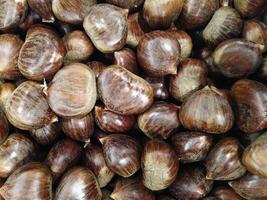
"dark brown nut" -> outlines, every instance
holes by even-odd
[[[259,82],[251,80],[240,80],[236,82],[233,86],[231,90],[231,94],[235,102],[236,106],[235,112],[236,114],[236,120],[239,128],[243,131],[247,133],[254,133],[258,131],[262,130],[267,127],[267,103],[266,105],[267,97],[267,90],[266,86]]]
[[[167,143],[163,141],[158,139],[154,139],[147,142],[144,148],[141,160],[142,165],[143,179],[143,184],[149,189],[153,191],[157,191],[165,189],[171,185],[174,181],[177,175],[179,167],[179,163],[174,151],[172,147]]]
[[[17,79],[22,76],[21,75],[18,68],[18,58],[21,47],[23,43],[23,42],[19,37],[18,35],[10,34],[3,34],[1,35],[0,36],[0,78],[2,79],[6,79],[13,80]]]
[[[266,10],[267,6],[267,1],[263,0],[234,0],[234,4],[235,8],[240,13],[242,17],[247,18],[252,18],[256,16],[261,14]]]
[[[191,130],[202,131],[209,133],[218,134],[224,133],[228,131],[232,128],[234,121],[234,115],[231,107],[228,101],[220,90],[214,87],[205,86],[206,87],[194,93],[188,98],[186,102],[184,102],[180,109],[179,115],[180,121],[184,127]]]
[[[19,85],[11,95],[7,101],[5,105],[5,112],[8,119],[11,124],[20,129],[25,130],[32,130],[37,129],[54,122],[57,121],[56,115],[52,112],[42,91],[42,86],[35,82],[29,81],[25,81]]]
[[[54,30],[47,26],[38,24],[39,25],[34,25],[28,30],[27,34],[26,39],[20,51],[18,61],[18,67],[21,73],[28,79],[39,81],[41,81],[44,79],[51,79],[54,75],[60,68],[63,62],[65,52],[64,47],[62,43],[60,38]]]
[[[63,132],[69,137],[75,140],[88,143],[90,141],[90,137],[93,135],[94,131],[94,118],[91,112],[87,115],[82,117],[78,117],[66,118],[61,119],[61,124]]]
[[[267,149],[266,145],[267,139],[267,133],[265,133],[260,136],[251,144],[246,148],[244,152],[242,157],[242,161],[247,170],[256,175],[258,175],[267,178],[267,168],[265,156],[267,153]]]
[[[28,8],[27,0],[0,0],[0,29],[1,33],[3,30],[4,32],[9,31],[18,27],[21,22],[23,21],[26,16],[26,15]]]
[[[3,111],[0,108],[0,144],[2,144],[5,140],[7,137],[9,133],[9,123]]]
[[[143,113],[142,114],[138,116],[138,127],[150,138],[159,138],[166,139],[178,128],[180,124],[179,119],[179,107],[174,104],[163,102],[156,102],[155,104]]]
[[[179,18],[179,21],[184,28],[187,29],[195,29],[203,26],[207,24],[214,13],[217,9],[219,4],[218,0],[184,0],[183,8]]]
[[[153,29],[165,29],[169,27],[173,21],[177,19],[182,9],[183,5],[183,0],[145,0],[143,8],[143,16],[149,26]]]
[[[243,23],[241,18],[238,12],[234,9],[230,7],[226,6],[227,7],[222,7],[217,10],[208,24],[203,31],[203,38],[207,45],[212,46],[212,47],[217,45],[222,42],[228,39],[234,38],[239,36],[241,32]]]
[[[101,146],[96,145],[89,143],[84,150],[84,163],[86,167],[93,171],[96,176],[98,182],[100,187],[101,188],[105,187],[111,180],[114,176],[115,175],[113,171],[110,170],[105,161],[103,151],[101,147]]]
[[[98,61],[90,61],[92,62],[88,62],[87,64],[89,67],[90,68],[94,71],[96,78],[98,78],[98,77],[101,73],[107,66],[103,63]]]
[[[47,95],[48,102],[52,110],[58,115],[62,117],[84,116],[90,112],[93,108],[95,104],[97,95],[96,88],[96,84],[95,75],[93,71],[87,66],[83,64],[78,63],[74,63],[64,67],[58,71],[51,82],[47,91],[48,97]]]
[[[240,158],[243,150],[237,139],[229,137],[226,137],[218,142],[212,149],[208,155],[205,161],[205,165],[207,170],[207,173],[206,178],[208,179],[225,181],[226,180],[233,180],[239,178],[245,174],[246,170],[246,169],[241,162],[241,158]]]
[[[48,168],[43,164],[33,162],[35,163],[29,163],[19,168],[12,173],[8,178],[4,184],[0,189],[0,195],[6,200],[18,200],[22,198],[26,200],[30,199],[35,200],[52,200],[52,177]]]
[[[82,31],[74,31],[69,33],[63,37],[63,43],[66,50],[66,54],[64,58],[64,64],[70,64],[70,63],[86,61],[92,55],[94,51],[94,47],[91,41],[87,35]]]
[[[154,97],[155,99],[159,99],[163,100],[168,99],[170,95],[169,94],[165,80],[165,78],[163,77],[150,77],[146,76],[144,79],[152,86],[153,90]]]
[[[97,3],[97,1],[95,0],[76,0],[75,2],[72,0],[52,0],[52,9],[54,14],[57,19],[63,22],[71,24],[82,24],[83,21],[85,17],[88,13],[93,5]]]
[[[112,53],[118,50],[122,49],[126,42],[127,34],[127,22],[128,10],[124,9],[108,4],[98,4],[94,6],[93,5],[88,14],[84,19],[83,26],[86,32],[97,49],[103,53]]]
[[[134,116],[132,115],[121,115],[113,112],[101,107],[97,106],[95,106],[95,119],[96,123],[100,129],[106,132],[112,132],[116,133],[121,132],[126,132],[130,130],[135,124],[136,121]]]
[[[153,90],[149,83],[124,68],[117,66],[110,66],[101,73],[98,78],[98,92],[100,98],[107,108],[116,113],[125,115],[140,114],[146,110],[152,105],[153,101]]]
[[[138,61],[140,65],[147,75],[151,76],[160,77],[165,76],[171,74],[177,74],[177,67],[179,63],[180,59],[180,55],[181,49],[179,44],[177,40],[170,32],[164,31],[154,31],[146,34],[141,40],[137,48],[137,55]]]
[[[175,181],[169,188],[170,194],[177,199],[189,200],[194,199],[199,199],[205,197],[211,190],[213,186],[213,182],[214,181],[205,179],[205,171],[201,166],[193,165],[186,165],[182,168],[181,168]]]
[[[205,133],[199,132],[180,132],[182,133],[177,133],[172,136],[171,139],[172,144],[176,152],[177,156],[180,161],[184,163],[188,163],[200,161],[205,159],[208,153],[213,142],[213,139],[211,135]]]
[[[249,173],[247,173],[247,174],[239,179],[232,181],[228,182],[228,183],[235,191],[238,194],[242,197],[246,199],[256,199],[263,200],[267,198],[267,179],[263,177],[254,175]]]
[[[101,142],[103,146],[103,150],[106,162],[108,167],[114,172],[119,175],[123,177],[129,177],[136,173],[139,170],[140,166],[141,148],[138,142],[133,138],[127,135],[119,134],[112,134],[100,139],[100,143]]]
[[[176,75],[171,75],[170,79],[169,88],[170,93],[172,97],[176,99],[178,101],[182,102],[193,93],[207,85],[207,80],[208,70],[205,63],[201,60],[189,58],[181,61]]]
[[[177,40],[180,45],[181,49],[181,58],[185,58],[190,57],[193,47],[193,42],[191,37],[186,32],[179,30],[173,30],[175,31],[171,31],[171,33]]]
[[[28,3],[31,9],[35,11],[41,18],[42,16],[42,20],[45,22],[53,23],[55,20],[52,9],[52,0],[27,0]]]
[[[229,187],[221,186],[219,187],[218,187],[214,189],[213,188],[212,194],[220,200],[244,200],[243,198],[236,193],[233,189],[228,186]]]
[[[139,72],[137,60],[136,56],[134,51],[128,48],[125,48],[119,51],[114,52],[114,63],[112,64],[117,65],[123,67],[135,74],[138,74]]]
[[[55,194],[53,198],[55,200],[80,199],[84,199],[101,200],[102,198],[102,194],[98,183],[93,172],[88,169],[84,167],[75,167],[71,169],[63,176],[56,190]]]
[[[226,77],[231,78],[238,78],[246,76],[254,73],[256,69],[260,66],[262,59],[262,51],[257,44],[245,40],[239,39],[231,39],[223,42],[215,49],[212,55],[216,68],[218,72]]]

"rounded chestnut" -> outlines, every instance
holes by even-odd
[[[267,6],[267,2],[264,0],[234,0],[234,6],[236,10],[240,13],[242,17],[247,18],[252,18],[258,15],[259,15],[266,10]]]
[[[54,30],[47,26],[38,24],[32,26],[28,31],[25,41],[20,51],[18,59],[18,67],[21,73],[28,79],[39,81],[41,81],[44,79],[51,79],[61,66],[63,62],[65,51],[60,38]]]
[[[226,180],[233,180],[238,178],[244,175],[246,171],[246,170],[245,166],[241,163],[241,155],[243,150],[240,144],[237,139],[229,137],[225,137],[225,138],[221,140],[212,148],[205,161],[205,164],[207,172],[206,178],[208,179],[225,181]]]
[[[100,129],[106,132],[126,132],[130,130],[135,124],[135,117],[132,115],[121,115],[113,112],[101,107],[97,106],[95,106],[95,119],[96,123]]]
[[[14,171],[8,178],[4,184],[0,189],[0,195],[6,200],[18,200],[22,198],[26,200],[30,199],[35,200],[52,200],[52,177],[50,172],[48,168],[43,164],[35,162],[33,162],[22,166]]]
[[[169,92],[167,87],[166,82],[164,77],[151,77],[147,76],[143,78],[152,86],[153,90],[154,97],[155,99],[159,99],[164,100],[169,98]]]
[[[136,56],[134,51],[128,48],[125,48],[119,51],[114,52],[114,63],[112,64],[117,65],[123,67],[135,74],[138,74],[139,72]]]
[[[98,183],[93,172],[88,169],[84,167],[80,166],[81,167],[75,167],[69,170],[62,178],[56,190],[55,194],[53,198],[55,200],[80,199],[84,199],[101,200],[102,198],[102,194]]]
[[[143,112],[151,106],[153,102],[153,90],[149,83],[124,68],[117,66],[109,66],[99,75],[98,80],[98,90],[99,96],[102,101],[108,109],[116,113],[126,115],[138,114]]]
[[[79,145],[75,142],[71,140],[66,138],[59,141],[54,145],[53,145],[48,154],[45,162],[49,167],[51,171],[52,175],[54,179],[55,180],[63,174],[66,169],[67,169],[78,162],[81,155],[81,149]]]
[[[158,139],[154,139],[147,142],[143,150],[141,161],[141,165],[143,176],[143,184],[149,189],[153,191],[157,191],[162,190],[167,188],[174,182],[178,172],[179,167],[179,163],[174,151],[172,147],[167,143]]]
[[[18,58],[21,47],[23,43],[23,42],[19,37],[18,35],[10,34],[3,34],[1,35],[0,36],[0,78],[2,79],[6,79],[13,80],[17,79],[22,76],[21,75],[18,68]]]
[[[76,0],[75,2],[72,0],[52,0],[52,10],[56,18],[61,21],[66,23],[73,24],[82,24],[83,21],[85,17],[89,12],[92,6],[96,4],[98,2],[95,0]]]
[[[224,41],[228,39],[234,38],[239,36],[241,32],[243,23],[241,17],[237,11],[233,8],[226,6],[218,9],[214,14],[212,18],[208,24],[203,31],[203,38],[206,43],[210,46],[215,46]]]
[[[266,178],[248,173],[246,175],[236,180],[228,182],[228,183],[235,191],[238,194],[242,197],[246,199],[261,199],[263,200],[267,198],[267,178]]]
[[[125,199],[134,200],[140,199],[145,200],[155,200],[155,195],[148,189],[142,184],[142,182],[141,178],[137,177],[138,178],[121,178],[117,181],[114,189],[111,195],[110,195],[112,199],[117,200],[127,200]]]
[[[101,147],[97,145],[89,143],[84,150],[84,156],[83,161],[85,166],[89,168],[95,174],[100,187],[101,188],[105,187],[111,181],[114,176],[115,175],[113,171],[110,170],[105,161],[103,151]]]
[[[238,78],[242,77],[247,76],[255,72],[256,69],[260,66],[262,59],[261,49],[254,43],[245,40],[239,39],[231,39],[223,42],[219,44],[214,51],[212,55],[216,69],[219,73],[229,78]]]
[[[190,130],[203,131],[208,133],[219,134],[224,133],[228,131],[232,128],[234,121],[234,115],[231,107],[228,101],[222,92],[218,89],[212,86],[206,86],[206,87],[192,94],[183,104],[180,109],[179,115],[180,121],[184,127]]]
[[[6,178],[17,168],[27,162],[33,159],[34,154],[36,149],[32,141],[27,137],[22,134],[11,134],[4,142],[0,147],[0,177],[5,178]]]
[[[213,139],[211,135],[205,133],[199,132],[180,132],[182,133],[177,133],[172,136],[171,139],[172,144],[176,152],[177,156],[180,161],[184,163],[188,163],[197,162],[205,159],[213,143]]]
[[[63,132],[69,137],[75,140],[83,142],[87,142],[86,143],[90,141],[90,137],[93,135],[94,131],[94,119],[92,113],[82,117],[78,117],[66,118],[61,119],[61,124]]]
[[[242,161],[247,170],[256,175],[258,175],[267,178],[267,166],[265,156],[267,153],[267,149],[266,145],[267,139],[267,133],[264,133],[260,136],[246,148],[244,152],[242,157]]]
[[[150,107],[150,108],[140,115],[138,117],[138,127],[150,138],[157,138],[157,137],[161,138],[166,139],[178,128],[180,124],[179,119],[179,107],[174,104],[162,102],[157,102]]]
[[[239,128],[243,131],[247,133],[254,133],[258,131],[262,130],[267,127],[267,112],[266,114],[267,107],[266,103],[267,99],[267,89],[265,85],[259,82],[252,80],[248,80],[244,79],[238,81],[232,86],[231,93],[236,106],[235,111],[236,117],[236,121]]]
[[[68,64],[72,63],[85,61],[92,55],[94,51],[94,47],[92,43],[86,34],[82,31],[74,31],[67,34],[63,37],[63,43],[66,50],[66,54],[64,58],[64,64]]]
[[[109,168],[114,172],[119,175],[123,177],[129,177],[136,173],[139,170],[140,166],[141,148],[138,142],[133,138],[127,135],[119,134],[112,134],[100,139],[100,141],[102,144],[106,163]]]
[[[22,21],[23,21],[26,16],[28,8],[27,0],[0,0],[0,31],[3,32],[3,31],[6,32],[11,30],[17,28]]]
[[[196,91],[202,88],[207,84],[207,80],[208,70],[205,63],[201,60],[189,58],[181,61],[176,75],[171,75],[169,85],[169,89],[171,96],[177,100],[178,101],[182,102],[189,96]]]
[[[93,108],[95,104],[97,95],[96,88],[96,84],[95,75],[93,71],[89,67],[84,64],[78,63],[74,63],[69,65],[68,65],[58,71],[51,82],[47,91],[48,97],[47,95],[48,102],[52,110],[58,115],[62,117],[84,116],[90,112]]]
[[[122,49],[126,42],[127,34],[127,22],[128,10],[124,9],[108,4],[98,4],[93,6],[92,6],[84,20],[83,25],[86,32],[90,38],[96,48],[103,53],[111,53],[118,50]]]
[[[180,30],[173,30],[175,31],[171,31],[171,33],[177,40],[180,45],[181,49],[181,58],[186,58],[190,57],[193,47],[193,43],[192,39],[190,35],[184,31]]]
[[[20,129],[25,130],[32,130],[37,129],[54,122],[57,121],[57,117],[50,109],[44,94],[43,95],[42,89],[43,89],[41,85],[35,82],[29,81],[25,81],[18,86],[10,96],[6,102],[5,107],[5,112],[8,119],[11,124]]]
[[[184,28],[189,30],[198,28],[203,26],[207,24],[214,13],[217,9],[219,4],[219,0],[184,0],[183,6],[179,19],[179,21]]]
[[[179,63],[180,59],[180,54],[181,50],[180,45],[177,40],[170,32],[164,31],[154,31],[144,35],[139,44],[137,48],[137,55],[138,61],[140,65],[147,75],[151,76],[160,77],[165,76],[171,74],[177,74],[177,67]]]
[[[130,11],[134,11],[135,10],[140,6],[143,4],[144,0],[125,0],[127,1],[123,0],[106,0],[107,3],[113,4],[122,8],[129,9]]]
[[[28,3],[31,9],[35,11],[41,18],[42,16],[42,21],[52,23],[56,20],[55,19],[52,10],[52,0],[27,0]]]
[[[173,21],[177,19],[182,9],[183,5],[183,0],[145,0],[143,8],[143,16],[147,23],[150,27],[152,29],[165,29],[169,27]]]
[[[205,171],[201,166],[195,165],[185,165],[180,169],[175,181],[174,182],[169,188],[170,194],[177,199],[189,200],[194,199],[199,199],[205,197],[211,190],[213,186],[213,181],[211,180],[207,180],[205,177]]]
[[[13,92],[16,88],[16,85],[14,83],[6,82],[1,84],[0,85],[0,107],[4,112],[5,108],[5,104],[8,99]]]

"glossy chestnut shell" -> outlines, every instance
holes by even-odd
[[[247,18],[252,18],[256,16],[256,15],[260,15],[265,9],[266,11],[267,3],[265,0],[234,0],[234,6],[236,10],[240,13],[242,17]]]
[[[180,30],[174,30],[172,31],[171,32],[171,33],[177,40],[180,45],[181,49],[181,58],[185,58],[190,57],[193,47],[193,43],[192,39],[190,35],[184,31]]]
[[[218,187],[214,189],[213,189],[212,193],[213,195],[221,200],[243,200],[243,198],[236,193],[233,189],[228,186],[229,187],[222,186],[220,186]]]
[[[52,10],[52,0],[27,0],[28,3],[31,9],[35,11],[41,18],[42,16],[42,20],[45,22],[53,23],[55,20]]]
[[[152,86],[153,90],[154,97],[155,99],[159,99],[164,100],[169,98],[169,93],[166,82],[164,77],[152,77],[146,76],[144,79]]]
[[[119,51],[114,52],[114,65],[117,65],[125,68],[135,74],[138,74],[139,72],[138,65],[136,57],[135,52],[129,48],[125,48]]]
[[[107,3],[113,4],[122,8],[129,9],[130,11],[134,11],[135,10],[140,6],[141,6],[144,1],[145,0],[106,0]]]
[[[109,66],[99,75],[98,80],[98,92],[100,98],[107,108],[116,113],[120,114],[129,115],[142,113],[146,110],[152,105],[153,101],[153,90],[149,83],[140,77],[135,75],[129,71],[121,67],[117,66]]]

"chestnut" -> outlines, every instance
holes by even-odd
[[[267,25],[264,23],[260,21],[256,20],[248,20],[244,22],[243,32],[242,33],[242,37],[247,40],[258,44],[261,45],[263,45],[264,50],[266,50],[267,48]]]
[[[92,43],[86,34],[82,31],[74,31],[65,35],[62,40],[63,40],[63,43],[66,50],[66,54],[64,58],[64,65],[72,63],[85,61],[92,55],[94,51],[94,47]]]
[[[17,168],[27,162],[33,159],[35,151],[35,147],[33,143],[29,138],[22,134],[11,134],[4,142],[0,147],[0,177],[2,178],[6,178]]]
[[[112,199],[117,200],[136,200],[140,199],[145,200],[155,200],[155,195],[148,189],[142,184],[142,182],[141,178],[137,177],[138,178],[121,178],[117,181],[114,189],[111,195],[110,195]]]
[[[226,77],[231,78],[238,78],[242,77],[247,76],[255,72],[256,69],[260,66],[262,59],[261,49],[254,43],[245,40],[239,39],[231,39],[223,42],[219,44],[214,51],[212,55],[216,68],[218,72]]]
[[[129,9],[129,11],[133,11],[137,9],[137,8],[143,4],[144,0],[126,0],[128,1],[122,0],[106,0],[107,3],[113,4],[122,8]]]
[[[30,81],[25,81],[18,86],[10,96],[6,102],[5,107],[5,112],[8,119],[11,124],[20,129],[25,130],[32,130],[37,129],[54,122],[57,121],[56,115],[52,112],[42,91],[42,86],[36,82]]]
[[[129,177],[136,173],[139,170],[140,166],[141,149],[140,144],[137,142],[138,141],[130,136],[121,134],[112,134],[100,139],[101,144],[102,143],[105,160],[108,167],[114,172],[119,175],[123,177]]]
[[[176,179],[173,184],[169,187],[170,194],[177,199],[189,200],[194,199],[199,199],[205,197],[211,190],[213,186],[213,181],[211,180],[207,180],[205,177],[205,171],[201,166],[197,165],[185,165],[180,169]]]
[[[0,18],[0,31],[3,32],[3,31],[6,32],[11,30],[17,28],[22,21],[23,21],[26,16],[28,8],[27,0],[0,0],[0,11],[1,9]]]
[[[77,199],[88,199],[101,200],[102,198],[102,194],[98,183],[93,172],[86,168],[81,166],[78,167],[75,167],[69,170],[62,178],[56,190],[55,194],[53,198],[55,200]]]
[[[27,0],[28,3],[31,9],[35,11],[41,18],[42,16],[42,21],[52,23],[56,20],[55,19],[52,10],[52,0]]]
[[[87,115],[82,117],[78,117],[66,118],[61,119],[61,123],[62,129],[65,134],[66,135],[74,140],[75,140],[88,143],[90,141],[90,137],[93,135],[94,131],[94,119],[92,113],[90,113]]]
[[[55,17],[59,20],[66,23],[73,24],[82,24],[83,21],[85,17],[88,13],[93,5],[94,5],[98,2],[95,0],[76,0],[74,3],[73,0],[52,0],[52,10]]]
[[[212,193],[213,195],[221,200],[243,200],[243,198],[236,193],[233,189],[228,186],[228,187],[223,186],[219,186],[212,190]]]
[[[90,112],[93,108],[95,104],[97,95],[96,88],[96,84],[95,75],[93,71],[89,67],[84,64],[78,63],[74,63],[66,66],[57,72],[50,84],[47,90],[47,96],[48,102],[52,110],[58,115],[62,117],[84,116]]]
[[[143,176],[143,184],[149,189],[153,191],[157,191],[165,189],[169,187],[174,181],[177,175],[179,167],[179,163],[174,151],[172,147],[167,143],[158,139],[154,139],[147,142],[144,147],[141,160],[141,164]]]
[[[84,157],[83,159],[84,165],[94,172],[94,174],[95,174],[100,187],[101,188],[105,187],[111,181],[114,176],[115,175],[113,171],[110,170],[105,161],[103,151],[101,147],[101,146],[89,143],[85,148],[84,151]]]
[[[2,144],[7,137],[9,133],[9,124],[7,119],[3,111],[0,108],[0,144]]]
[[[203,61],[196,59],[189,58],[181,61],[176,75],[172,75],[170,76],[169,89],[171,96],[177,100],[178,101],[182,102],[189,96],[196,91],[202,88],[207,84],[207,80],[208,70],[205,63]]]
[[[126,132],[130,130],[135,124],[135,117],[132,115],[121,115],[108,110],[104,108],[99,106],[95,106],[95,119],[96,123],[100,129],[106,132]]]
[[[150,138],[157,138],[157,137],[161,138],[166,139],[178,128],[180,124],[179,119],[179,107],[174,104],[163,102],[156,102],[150,108],[140,115],[138,117],[138,127]]]
[[[143,8],[143,16],[147,23],[150,27],[152,29],[165,29],[169,27],[173,21],[177,19],[183,7],[183,0],[145,0]]]
[[[86,32],[90,38],[96,48],[103,53],[111,53],[118,50],[122,49],[126,42],[127,34],[127,22],[128,10],[124,9],[108,4],[98,4],[93,6],[92,6],[84,20],[83,25]]]
[[[117,65],[123,67],[135,74],[138,74],[139,72],[136,56],[134,51],[128,48],[125,48],[119,51],[114,52],[114,63],[112,64]]]
[[[208,133],[219,134],[224,133],[228,131],[232,128],[234,121],[234,115],[231,106],[228,101],[224,94],[218,89],[212,86],[206,86],[206,87],[192,94],[182,105],[180,109],[179,115],[180,121],[184,127],[190,130],[203,131]]]
[[[19,28],[26,32],[32,25],[37,23],[41,23],[42,20],[40,16],[35,12],[34,12],[31,8],[28,12],[26,19],[21,23],[20,22]]]
[[[212,148],[205,161],[205,164],[207,171],[206,179],[219,180],[233,180],[238,178],[244,175],[246,171],[246,169],[241,162],[242,147],[241,146],[237,139],[229,137],[226,137],[221,140]]]
[[[256,175],[258,175],[267,178],[267,168],[265,156],[267,152],[266,144],[267,140],[267,133],[265,132],[260,136],[246,148],[244,152],[242,157],[242,161],[247,170]]]
[[[247,173],[246,175],[236,180],[228,182],[228,183],[235,191],[238,194],[242,197],[246,199],[261,199],[263,200],[267,198],[267,179],[263,177]]]
[[[49,27],[41,24],[37,24],[32,26],[28,31],[25,41],[20,51],[18,59],[18,67],[21,73],[28,79],[37,81],[41,81],[44,79],[48,79],[50,80],[59,69],[62,65],[65,52],[64,48],[60,39],[56,32]]]
[[[53,145],[48,154],[45,162],[49,167],[51,171],[54,180],[55,180],[62,175],[64,171],[70,167],[78,162],[81,155],[81,149],[79,145],[75,142],[71,140],[66,138],[59,141],[54,145]]]
[[[146,74],[150,76],[160,77],[165,76],[171,74],[177,74],[177,67],[179,63],[180,59],[180,54],[181,50],[180,45],[177,40],[170,32],[164,31],[154,31],[144,35],[139,44],[137,48],[137,55],[138,61],[140,65]]]
[[[98,78],[98,77],[101,73],[107,66],[103,63],[98,61],[90,61],[92,62],[88,62],[87,64],[89,67],[90,68],[94,71],[96,78]]]
[[[184,163],[190,163],[200,161],[205,159],[213,143],[213,139],[211,135],[205,133],[199,132],[178,132],[171,137],[171,141],[176,153],[179,160]]]
[[[203,38],[206,43],[210,46],[216,46],[220,43],[228,39],[234,38],[239,36],[241,32],[243,23],[241,17],[237,11],[233,8],[226,6],[218,9],[214,14],[212,18],[208,24],[203,31]]]
[[[217,0],[184,0],[183,6],[179,19],[180,24],[181,22],[181,26],[185,28],[190,30],[198,28],[203,26],[207,24],[214,13],[217,9],[219,5],[219,1]]]
[[[3,34],[1,35],[0,36],[0,78],[2,79],[6,79],[13,80],[17,79],[22,76],[21,75],[18,68],[18,58],[21,47],[23,43],[23,42],[18,35],[10,34]]]
[[[171,33],[177,40],[180,45],[181,49],[181,58],[186,58],[190,57],[193,47],[193,43],[192,39],[190,35],[184,31],[180,30],[172,30]]]
[[[5,109],[5,104],[8,99],[13,92],[16,88],[16,85],[10,82],[6,82],[1,84],[0,85],[0,109],[4,111]]]
[[[164,77],[151,77],[147,76],[143,78],[152,86],[153,90],[154,98],[157,99],[164,100],[169,98],[169,92],[167,87],[166,82]]]
[[[267,115],[266,111],[267,89],[265,85],[259,82],[252,80],[248,80],[244,79],[238,81],[232,86],[231,93],[236,106],[235,112],[236,116],[236,121],[239,128],[243,131],[247,133],[254,133],[258,131],[262,130],[267,127],[267,121],[266,117]]]
[[[262,12],[266,10],[267,6],[267,2],[264,0],[234,0],[234,6],[236,10],[240,13],[242,17],[247,18],[252,18],[256,16],[261,14]]]
[[[110,66],[105,69],[101,73],[98,78],[98,90],[99,96],[102,101],[108,109],[116,113],[125,115],[140,114],[146,110],[152,105],[153,101],[153,90],[149,83],[122,67],[114,65],[115,66]]]

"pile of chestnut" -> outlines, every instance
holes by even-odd
[[[0,200],[212,200],[267,200],[267,0],[45,0],[0,0]]]

